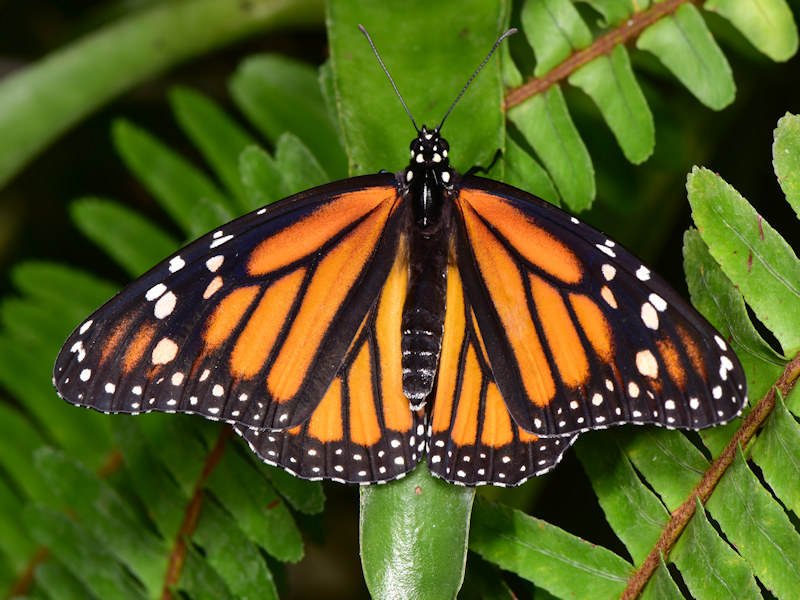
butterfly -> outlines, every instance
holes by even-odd
[[[405,107],[418,133],[410,146],[410,163],[402,172],[358,176],[305,191],[248,214],[204,235],[138,278],[79,325],[66,342],[54,365],[54,384],[60,396],[74,404],[109,413],[180,412],[230,422],[261,459],[301,477],[363,484],[385,482],[405,475],[426,455],[430,473],[458,485],[515,485],[553,468],[579,433],[625,423],[697,429],[731,421],[746,404],[746,381],[741,365],[723,337],[655,273],[601,232],[525,191],[471,174],[461,176],[448,162],[449,145],[437,128],[418,127]],[[509,31],[499,39],[476,74]]]

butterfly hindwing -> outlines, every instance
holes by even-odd
[[[325,185],[242,217],[197,240],[142,276],[99,309],[73,332],[56,361],[53,380],[61,396],[75,404],[107,412],[139,413],[152,410],[194,413],[251,427],[290,428],[306,422],[333,381],[362,321],[377,298],[396,257],[404,219],[393,175],[381,174]]]
[[[456,193],[456,238],[458,262],[497,385],[517,425],[540,436],[559,436],[620,423],[651,423],[678,428],[701,428],[728,421],[738,415],[746,399],[744,374],[732,350],[700,314],[634,256],[596,230],[521,190],[473,176]]]
[[[323,478],[352,483],[383,482],[398,478],[414,468],[424,450],[424,415],[422,411],[411,411],[408,399],[403,395],[401,371],[401,353],[399,339],[402,313],[399,309],[405,296],[408,273],[406,241],[402,239],[391,271],[378,299],[364,319],[358,333],[326,394],[305,423],[289,430],[254,430],[237,425],[237,431],[265,462],[280,466],[301,477],[312,479]]]
[[[432,411],[428,452],[429,472],[450,482],[465,485],[491,484],[509,486],[518,485],[533,476],[541,474],[555,467],[576,436],[540,438],[521,429],[513,420],[494,380],[477,327],[469,296],[465,292],[455,259],[451,258],[447,279],[447,303],[445,315],[445,328],[439,372]]]

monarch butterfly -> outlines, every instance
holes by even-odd
[[[508,32],[499,39],[435,129],[419,128],[397,92],[418,133],[410,147],[411,161],[403,171],[355,177],[302,192],[235,220],[193,242],[126,287],[82,323],[67,340],[54,366],[54,386],[66,401],[108,413],[188,412],[231,423],[263,460],[305,478],[365,484],[393,480],[412,470],[424,453],[432,474],[459,485],[516,485],[555,466],[578,433],[626,422],[696,429],[726,422],[739,415],[746,401],[745,377],[734,352],[708,322],[651,270],[600,232],[523,190],[452,169],[441,127],[458,100]],[[397,89],[366,31],[362,29],[392,84]]]

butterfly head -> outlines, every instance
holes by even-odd
[[[410,184],[416,179],[432,179],[439,186],[448,186],[452,179],[452,173],[449,161],[449,143],[439,135],[439,127],[429,131],[424,124],[417,136],[410,145],[411,158],[409,166],[406,170],[406,181]]]

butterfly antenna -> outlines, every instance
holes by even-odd
[[[419,134],[419,130],[413,117],[404,100],[390,74],[379,54],[370,36],[364,27],[360,23],[357,28],[365,35],[379,63],[383,69],[402,104],[412,122],[415,129]]]
[[[499,37],[486,57],[472,75],[465,85],[448,110],[441,122],[438,129],[441,130],[444,122],[472,82],[489,60],[502,41],[508,37],[518,32],[517,28],[511,28],[504,33]]]

